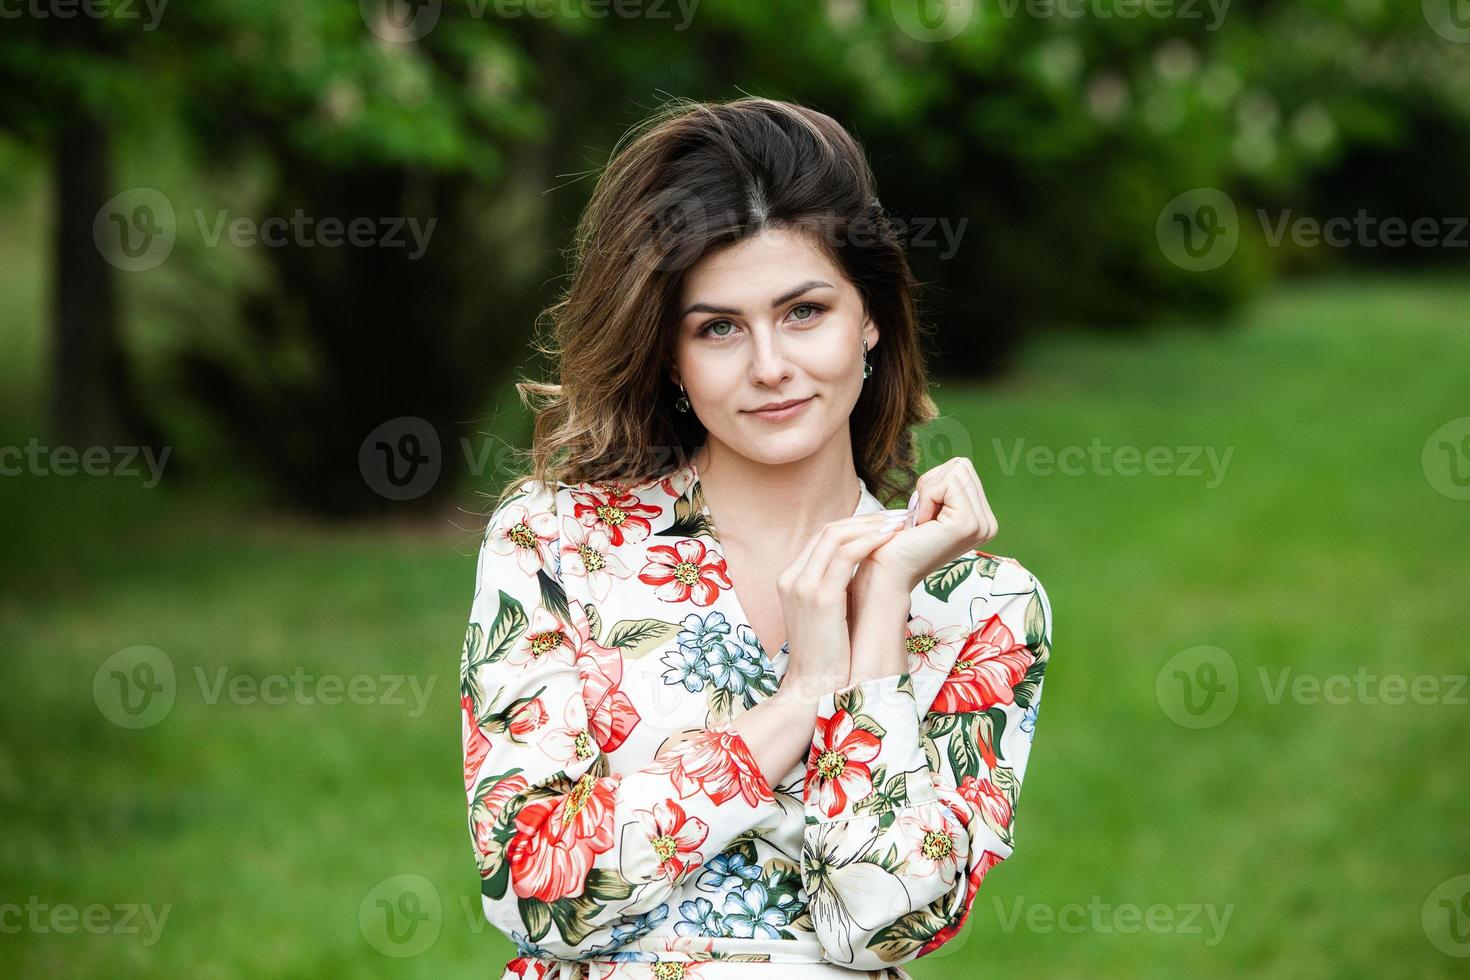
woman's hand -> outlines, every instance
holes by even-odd
[[[846,686],[850,664],[848,609],[848,590],[858,564],[894,535],[903,519],[886,513],[873,513],[828,522],[810,541],[800,556],[777,577],[777,588],[786,625],[790,659],[782,685],[788,695],[813,697]]]
[[[853,583],[855,598],[860,598],[877,583],[909,593],[930,573],[950,561],[976,549],[998,533],[998,522],[989,504],[972,461],[966,457],[954,457],[919,476],[914,494],[914,524],[899,531],[868,555],[861,565]]]
[[[908,669],[905,641],[911,593],[927,574],[993,538],[999,528],[971,460],[957,456],[919,476],[914,496],[914,525],[901,529],[868,555],[861,564],[849,589],[850,655],[850,684],[900,673]]]

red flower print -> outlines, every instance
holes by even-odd
[[[981,628],[970,635],[957,657],[933,704],[933,710],[944,713],[981,711],[993,705],[1014,703],[1013,687],[1022,680],[1035,658],[1029,649],[1015,639],[998,615],[990,618]]]
[[[473,788],[480,766],[488,753],[491,746],[489,740],[480,727],[474,715],[472,701],[469,695],[463,695],[461,701],[465,724],[464,759],[464,776],[466,793],[470,792]]]
[[[509,731],[515,737],[520,738],[541,728],[548,720],[548,716],[545,706],[538,697],[524,704],[514,712],[509,723]]]
[[[678,879],[687,868],[702,864],[702,857],[695,849],[707,839],[708,825],[697,817],[689,817],[681,806],[673,800],[663,800],[651,810],[635,811],[660,863],[657,877]]]
[[[966,896],[960,916],[942,929],[920,948],[916,956],[924,956],[953,938],[962,928],[973,906],[974,899],[988,871],[1004,859],[995,852],[985,850],[975,866],[971,868],[967,879]]]
[[[481,876],[488,877],[500,866],[502,846],[491,834],[506,805],[518,794],[525,790],[528,784],[524,775],[514,775],[497,780],[471,810],[474,823],[474,839]]]
[[[867,764],[876,758],[881,747],[877,735],[856,726],[850,714],[844,710],[839,710],[827,718],[818,718],[808,759],[804,795],[806,801],[814,804],[829,817],[835,816],[851,802],[861,800],[873,792],[871,772]]]
[[[552,613],[539,604],[532,612],[528,628],[506,656],[506,663],[517,667],[528,668],[549,659],[569,664],[573,662],[574,657],[572,644],[568,640],[566,628]]]
[[[610,849],[614,844],[615,777],[598,779],[589,773],[583,776],[567,794],[526,804],[516,816],[516,832],[507,850],[513,888],[517,896],[547,902],[582,894],[596,855]]]
[[[529,576],[534,576],[548,565],[548,560],[554,556],[558,533],[556,516],[548,511],[531,511],[522,503],[513,503],[506,506],[487,530],[487,546],[492,553],[502,556],[514,555],[520,568]]]
[[[580,676],[589,729],[603,751],[610,752],[620,747],[642,718],[627,694],[621,690],[623,663],[621,651],[603,646],[595,639],[583,603],[572,599],[569,605],[571,627],[567,639],[572,648]]]
[[[516,957],[507,962],[506,970],[516,975],[521,980],[543,980],[552,964],[547,960]]]
[[[651,535],[651,518],[659,516],[663,510],[660,506],[645,503],[638,497],[629,493],[627,487],[619,484],[598,483],[599,492],[572,489],[571,495],[574,502],[573,517],[586,528],[600,527],[604,529],[612,546],[641,542]]]
[[[563,578],[574,577],[584,578],[592,594],[600,603],[606,600],[615,579],[628,579],[633,572],[624,562],[612,545],[607,531],[599,526],[589,529],[573,518],[567,516],[562,523],[561,548],[561,573]]]
[[[716,552],[708,550],[704,544],[695,539],[682,539],[674,545],[656,545],[647,549],[647,562],[639,573],[639,580],[657,588],[655,594],[662,602],[683,603],[692,600],[697,606],[710,606],[718,599],[720,589],[730,589],[734,587],[728,576],[725,559]]]
[[[915,615],[907,623],[905,644],[908,661],[908,671],[912,674],[923,668],[947,670],[957,657],[966,633],[961,625],[951,625],[937,630],[926,617]]]
[[[938,876],[946,881],[954,880],[965,863],[968,853],[968,837],[956,831],[956,824],[945,818],[946,809],[930,807],[910,810],[900,817],[907,846],[904,855],[907,873],[922,877]]]
[[[584,706],[575,705],[569,700],[565,707],[564,724],[545,733],[540,741],[540,748],[555,760],[564,764],[590,759],[598,755],[599,747],[586,724],[586,711]]]
[[[702,789],[717,806],[739,795],[750,807],[762,801],[774,801],[774,796],[769,784],[739,734],[727,725],[712,727],[691,737],[663,755],[658,756],[646,771],[668,773],[681,798],[687,798]]]
[[[968,775],[959,785],[958,792],[978,813],[982,814],[989,825],[1000,830],[1011,826],[1013,814],[1013,806],[1008,796],[988,778],[978,778]]]

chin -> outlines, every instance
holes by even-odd
[[[781,465],[796,462],[815,454],[831,436],[810,425],[794,426],[773,431],[759,422],[749,422],[742,427],[739,439],[728,443],[732,449],[753,461],[768,465]]]

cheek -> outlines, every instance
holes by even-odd
[[[716,404],[727,400],[739,386],[743,377],[743,367],[735,357],[722,356],[716,351],[705,350],[687,357],[681,370],[686,388],[698,392],[699,398],[707,404]]]

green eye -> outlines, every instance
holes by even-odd
[[[716,326],[722,326],[733,328],[733,324],[727,320],[716,320],[708,324],[700,330],[700,335],[710,334],[714,330]],[[720,333],[715,335],[721,337],[728,336],[728,333]]]
[[[811,303],[802,303],[792,308],[792,313],[795,319],[802,321],[813,319],[820,314],[821,308],[815,304]],[[807,315],[796,315],[798,310],[804,310],[808,311]]]

